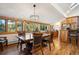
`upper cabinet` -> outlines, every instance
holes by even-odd
[[[62,29],[67,29],[69,27],[74,30],[78,28],[79,26],[79,17],[77,16],[73,16],[75,17],[70,17],[65,19],[62,23]]]

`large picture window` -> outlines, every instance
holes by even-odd
[[[39,28],[37,27],[39,27],[37,23],[33,23],[33,32],[38,32],[39,30]]]
[[[36,23],[26,23],[25,27],[25,31],[28,32],[38,32],[39,31],[38,24]]]
[[[44,31],[47,31],[47,25],[44,25]]]
[[[22,21],[18,21],[17,24],[17,31],[23,31],[23,25]]]
[[[29,32],[33,32],[46,31],[49,29],[48,25],[43,23],[29,22],[24,22],[21,20],[7,19],[9,20],[5,19],[7,20],[3,19],[0,19],[0,32],[9,32],[13,33],[14,31],[14,33],[18,31],[24,31]]]
[[[0,19],[0,32],[5,32],[6,29],[5,24],[5,20],[4,19]]]
[[[40,30],[42,31],[46,31],[47,29],[47,25],[43,24],[40,24]]]
[[[15,32],[16,30],[16,25],[15,20],[8,20],[8,32]]]
[[[25,30],[26,32],[30,32],[31,31],[30,27],[30,23],[26,23],[25,26]]]

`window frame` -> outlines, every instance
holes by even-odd
[[[17,28],[18,24],[17,22],[20,20],[17,18],[8,18],[10,17],[6,18],[1,18],[0,16],[0,21],[1,19],[5,20],[5,32],[0,32],[0,34],[17,34],[18,28],[17,30],[18,26]],[[27,21],[22,19],[21,22],[22,20],[22,31],[29,32],[37,32],[35,31],[34,31],[34,27],[33,30],[33,31],[26,31],[25,28],[27,24],[25,23],[29,23],[31,26],[33,24],[37,26],[35,28],[38,27],[38,29],[41,33],[40,26],[41,24],[45,24],[43,25],[47,26],[47,27],[46,31],[47,29],[48,31],[48,26],[50,26],[50,24],[39,22],[31,21],[27,20]],[[13,20],[15,23],[15,32],[9,32],[8,29],[8,20]],[[31,23],[32,23],[32,24],[31,25]],[[26,24],[26,25],[25,26],[25,24]],[[49,28],[49,30],[50,30],[50,29]]]
[[[23,25],[24,27],[23,22],[22,20],[16,20],[16,32],[18,32],[18,23],[19,21],[22,22],[22,31],[24,31],[24,30],[23,27],[24,29]]]
[[[6,32],[6,20],[2,18],[0,18],[0,20],[4,20],[5,22],[5,31],[0,32],[1,33]]]

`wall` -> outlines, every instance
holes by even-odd
[[[58,23],[55,23],[53,27],[55,31],[56,30],[61,30],[61,22],[56,22]]]

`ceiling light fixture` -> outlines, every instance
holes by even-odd
[[[34,4],[33,6],[34,10],[34,14],[30,16],[30,19],[33,20],[38,20],[39,18],[38,14],[37,16],[35,12],[36,10],[35,11],[36,5]]]

